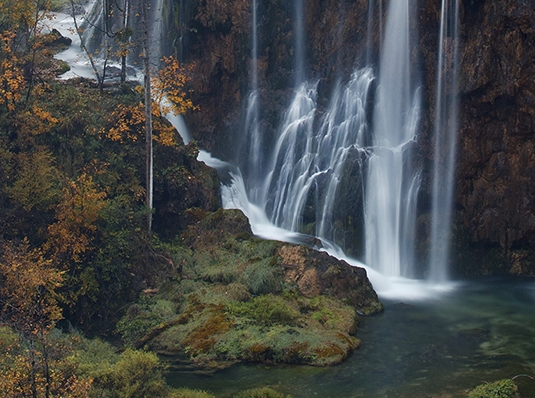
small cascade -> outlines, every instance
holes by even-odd
[[[265,203],[267,212],[274,224],[291,231],[301,231],[303,226],[304,209],[312,199],[317,214],[313,217],[316,221],[315,234],[321,238],[334,241],[333,214],[340,182],[344,178],[343,173],[350,155],[356,151],[365,151],[364,146],[369,136],[369,127],[366,116],[366,108],[371,83],[374,79],[373,73],[369,67],[355,71],[349,82],[343,86],[338,85],[332,96],[332,100],[319,125],[315,127],[317,86],[306,83],[302,84],[297,91],[293,101],[286,113],[275,148],[269,174],[262,189],[263,199],[258,203]]]
[[[95,0],[86,17],[82,26],[84,39],[90,52],[102,59],[106,59],[108,65],[114,61],[117,61],[119,48],[118,33],[127,28],[132,28],[133,34],[129,44],[138,43],[144,31],[144,25],[142,9],[146,6],[149,39],[150,45],[149,52],[152,68],[157,69],[163,54],[164,32],[164,26],[162,14],[165,0],[122,0],[115,2],[107,0]],[[133,66],[138,62],[142,51],[141,46],[135,47],[129,46],[128,64]]]
[[[413,251],[417,196],[420,183],[419,170],[413,168],[411,160],[412,148],[416,138],[416,132],[420,115],[420,103],[418,91],[418,83],[414,78],[410,66],[410,25],[409,0],[390,1],[383,46],[381,55],[375,108],[372,153],[369,160],[366,190],[365,215],[366,233],[366,263],[383,274],[390,276],[410,276],[411,271],[409,267],[414,263]]]
[[[252,0],[252,43],[250,77],[251,85],[251,91],[248,98],[246,111],[245,124],[245,131],[247,135],[247,142],[246,146],[247,152],[245,155],[246,161],[248,165],[244,171],[252,201],[257,201],[259,193],[258,183],[261,179],[264,158],[263,149],[263,138],[260,131],[259,122],[259,97],[258,74],[258,33],[257,0]]]
[[[179,28],[178,47],[178,52],[177,56],[180,63],[183,63],[185,60],[185,56],[184,52],[186,28],[185,23],[185,7],[184,0],[179,0],[179,23],[178,30]]]
[[[459,62],[458,47],[459,0],[442,0],[439,40],[434,133],[434,159],[432,197],[431,242],[429,261],[429,278],[431,282],[442,282],[448,279],[448,267],[449,259],[453,194],[456,154],[457,123],[458,115],[457,80]]]
[[[303,200],[309,188],[306,176],[310,172],[313,161],[315,137],[313,125],[315,115],[317,90],[316,86],[303,83],[298,89],[290,106],[285,115],[279,137],[277,141],[271,163],[270,172],[263,187],[262,196],[268,214],[274,224],[286,229],[293,231],[297,230],[300,224],[300,219]]]
[[[339,184],[343,178],[346,162],[351,154],[352,150],[365,151],[369,134],[369,124],[367,120],[366,111],[371,83],[374,79],[373,72],[369,67],[354,72],[351,79],[342,91],[335,90],[332,101],[327,111],[318,135],[319,144],[316,155],[315,170],[322,170],[323,174],[331,173],[322,196],[323,200],[318,203],[318,212],[316,233],[319,237],[336,242],[333,215],[337,197]],[[356,186],[358,190],[363,190],[364,186]]]
[[[295,48],[295,86],[297,87],[305,81],[305,60],[306,56],[305,51],[305,44],[304,11],[303,0],[294,0],[295,10],[294,44]]]

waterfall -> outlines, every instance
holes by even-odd
[[[258,74],[258,9],[257,0],[252,0],[252,33],[250,74],[251,90],[247,102],[245,122],[245,131],[247,135],[245,159],[247,165],[244,170],[248,188],[251,198],[255,202],[259,200],[259,190],[258,183],[261,179],[264,159],[263,148],[263,138],[260,131],[259,120],[259,97]]]
[[[454,180],[458,107],[457,94],[458,50],[458,33],[459,5],[458,0],[442,0],[437,73],[434,136],[434,159],[432,197],[431,240],[429,260],[429,279],[434,282],[442,282],[448,278],[448,271],[453,194]]]
[[[295,48],[295,78],[296,86],[300,85],[305,79],[305,60],[306,56],[305,51],[305,38],[304,17],[304,13],[303,0],[294,0],[295,10],[294,44]]]
[[[304,83],[299,86],[290,106],[285,115],[279,136],[273,154],[269,173],[263,188],[263,201],[266,206],[266,210],[274,224],[292,231],[297,230],[300,225],[300,217],[304,199],[310,187],[311,180],[307,176],[311,169],[314,156],[314,146],[315,136],[313,126],[316,108],[317,86]]]
[[[365,214],[366,236],[366,263],[383,274],[393,276],[408,276],[412,272],[408,268],[414,263],[413,246],[417,195],[420,183],[419,172],[411,163],[411,156],[420,114],[420,101],[417,87],[418,83],[410,66],[410,25],[409,0],[397,0],[389,3],[383,47],[381,52],[377,94],[375,108],[372,154],[369,159],[366,193]]]

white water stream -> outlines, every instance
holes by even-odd
[[[431,241],[429,260],[430,279],[436,282],[448,280],[449,276],[449,256],[451,236],[451,225],[456,156],[456,150],[458,109],[457,86],[458,66],[459,62],[458,49],[459,34],[458,36],[459,0],[442,0],[438,58],[434,132],[434,161],[432,203]]]

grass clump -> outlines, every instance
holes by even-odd
[[[169,301],[145,296],[142,296],[138,302],[129,307],[127,313],[117,324],[117,330],[120,334],[127,345],[133,346],[148,333],[152,329],[158,325],[170,320],[176,317],[176,311],[175,304]]]
[[[300,315],[298,311],[291,306],[284,298],[270,294],[267,295],[259,296],[245,303],[237,303],[231,304],[228,308],[228,312],[236,316],[249,318],[266,325],[283,324],[293,324]]]
[[[519,398],[518,388],[512,380],[508,379],[504,379],[491,383],[483,384],[478,386],[473,390],[469,393],[468,398]]]

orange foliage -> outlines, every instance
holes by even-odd
[[[17,58],[14,53],[12,46],[15,36],[15,32],[5,31],[0,33],[0,105],[5,105],[9,111],[13,111],[17,102],[21,100],[25,84],[22,72],[18,65],[19,63]]]
[[[96,188],[91,176],[83,172],[75,181],[70,181],[63,190],[63,198],[57,208],[56,214],[57,222],[49,226],[50,239],[46,247],[54,252],[55,257],[64,259],[66,257],[75,262],[81,262],[83,254],[91,248],[92,235],[96,230],[96,222],[102,209],[106,206],[105,192],[100,191]]]
[[[164,114],[172,113],[175,115],[184,114],[189,110],[198,110],[198,107],[194,106],[192,101],[187,98],[187,93],[185,90],[186,85],[189,80],[188,71],[186,68],[180,66],[177,60],[172,57],[163,57],[165,67],[159,70],[157,74],[153,79],[152,90],[152,95],[154,103],[153,110],[154,116],[161,116]]]
[[[110,128],[107,133],[103,130],[99,133],[107,135],[105,136],[113,141],[118,141],[122,143],[126,140],[137,141],[142,135],[145,121],[145,117],[143,108],[143,104],[139,103],[138,105],[132,106],[121,104],[112,113],[109,119],[109,122],[114,123],[114,127]]]
[[[3,257],[0,263],[0,275],[3,282],[0,288],[0,297],[2,321],[28,338],[46,335],[58,320],[62,318],[61,311],[57,304],[56,290],[61,286],[63,280],[62,273],[53,267],[51,261],[44,258],[43,252],[39,249],[30,249],[28,241],[24,240],[21,245],[17,246],[10,244],[5,245]]]
[[[152,79],[152,114],[155,118],[153,124],[153,139],[161,145],[171,146],[176,144],[176,132],[173,126],[163,123],[157,120],[167,114],[173,113],[175,115],[184,114],[189,110],[194,110],[198,109],[187,96],[185,87],[189,79],[186,68],[180,67],[176,59],[170,57],[163,59],[166,64]],[[123,143],[127,140],[136,141],[145,135],[145,122],[144,105],[140,103],[134,106],[120,105],[110,116],[108,122],[113,126],[107,130],[102,129],[99,133],[114,141]],[[135,88],[141,95],[143,88],[139,86]]]

